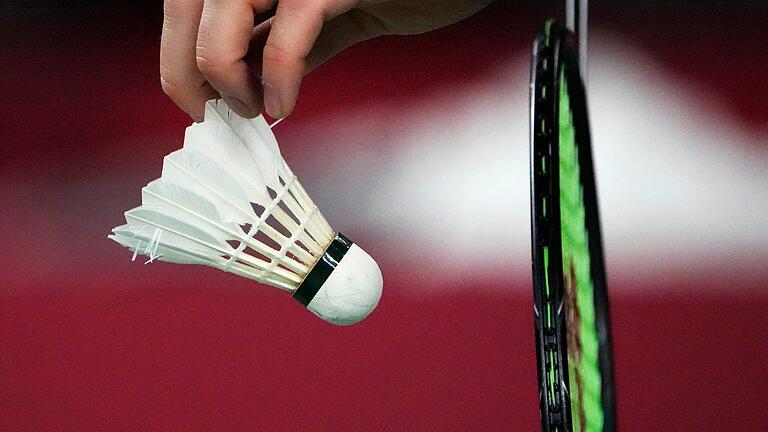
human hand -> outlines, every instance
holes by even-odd
[[[198,121],[202,121],[205,100],[222,97],[235,112],[245,117],[254,117],[264,110],[275,119],[290,115],[295,105],[303,76],[344,49],[354,44],[380,35],[422,33],[460,21],[483,8],[492,0],[279,0],[165,0],[160,60],[161,83],[164,91],[181,108]]]

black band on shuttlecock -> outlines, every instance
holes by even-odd
[[[294,292],[292,297],[301,303],[306,306],[310,303],[325,282],[353,244],[354,243],[339,232],[326,249],[324,253],[309,272],[299,286]]]

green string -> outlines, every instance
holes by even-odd
[[[593,291],[593,284],[590,269],[590,258],[579,163],[569,94],[563,66],[560,72],[559,127],[559,154],[560,202],[562,258],[564,279],[568,279],[572,273],[576,279],[570,282],[575,285],[577,314],[579,322],[578,334],[579,356],[572,352],[571,341],[569,343],[568,365],[572,424],[574,432],[601,432],[603,425],[603,415],[601,395],[601,379],[598,355],[599,351]]]

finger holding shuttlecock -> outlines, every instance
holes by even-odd
[[[368,316],[379,302],[383,285],[382,275],[376,262],[362,249],[340,233],[334,232],[283,159],[271,129],[263,117],[245,119],[232,112],[222,99],[206,103],[205,121],[187,127],[183,148],[165,156],[161,177],[142,188],[142,205],[125,213],[126,224],[114,228],[109,238],[130,249],[135,255],[149,256],[148,262],[158,260],[176,263],[206,265],[291,292],[293,297],[325,321],[338,325],[353,325]]]

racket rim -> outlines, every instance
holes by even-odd
[[[549,20],[539,32],[534,43],[531,71],[530,120],[531,212],[532,258],[537,362],[542,426],[545,431],[562,429],[572,431],[568,365],[567,326],[563,311],[564,297],[564,279],[562,268],[561,219],[560,215],[559,142],[558,132],[560,77],[562,67],[566,68],[565,76],[573,119],[585,213],[584,223],[588,238],[597,335],[599,343],[598,362],[601,378],[601,400],[604,431],[616,431],[615,396],[610,321],[610,307],[607,289],[592,152],[585,94],[578,71],[578,59],[575,48],[575,36],[553,20]],[[547,303],[558,306],[550,329],[546,324]],[[556,363],[554,368],[547,368],[547,361]],[[544,301],[547,294],[553,299]],[[553,344],[554,350],[546,349]]]

